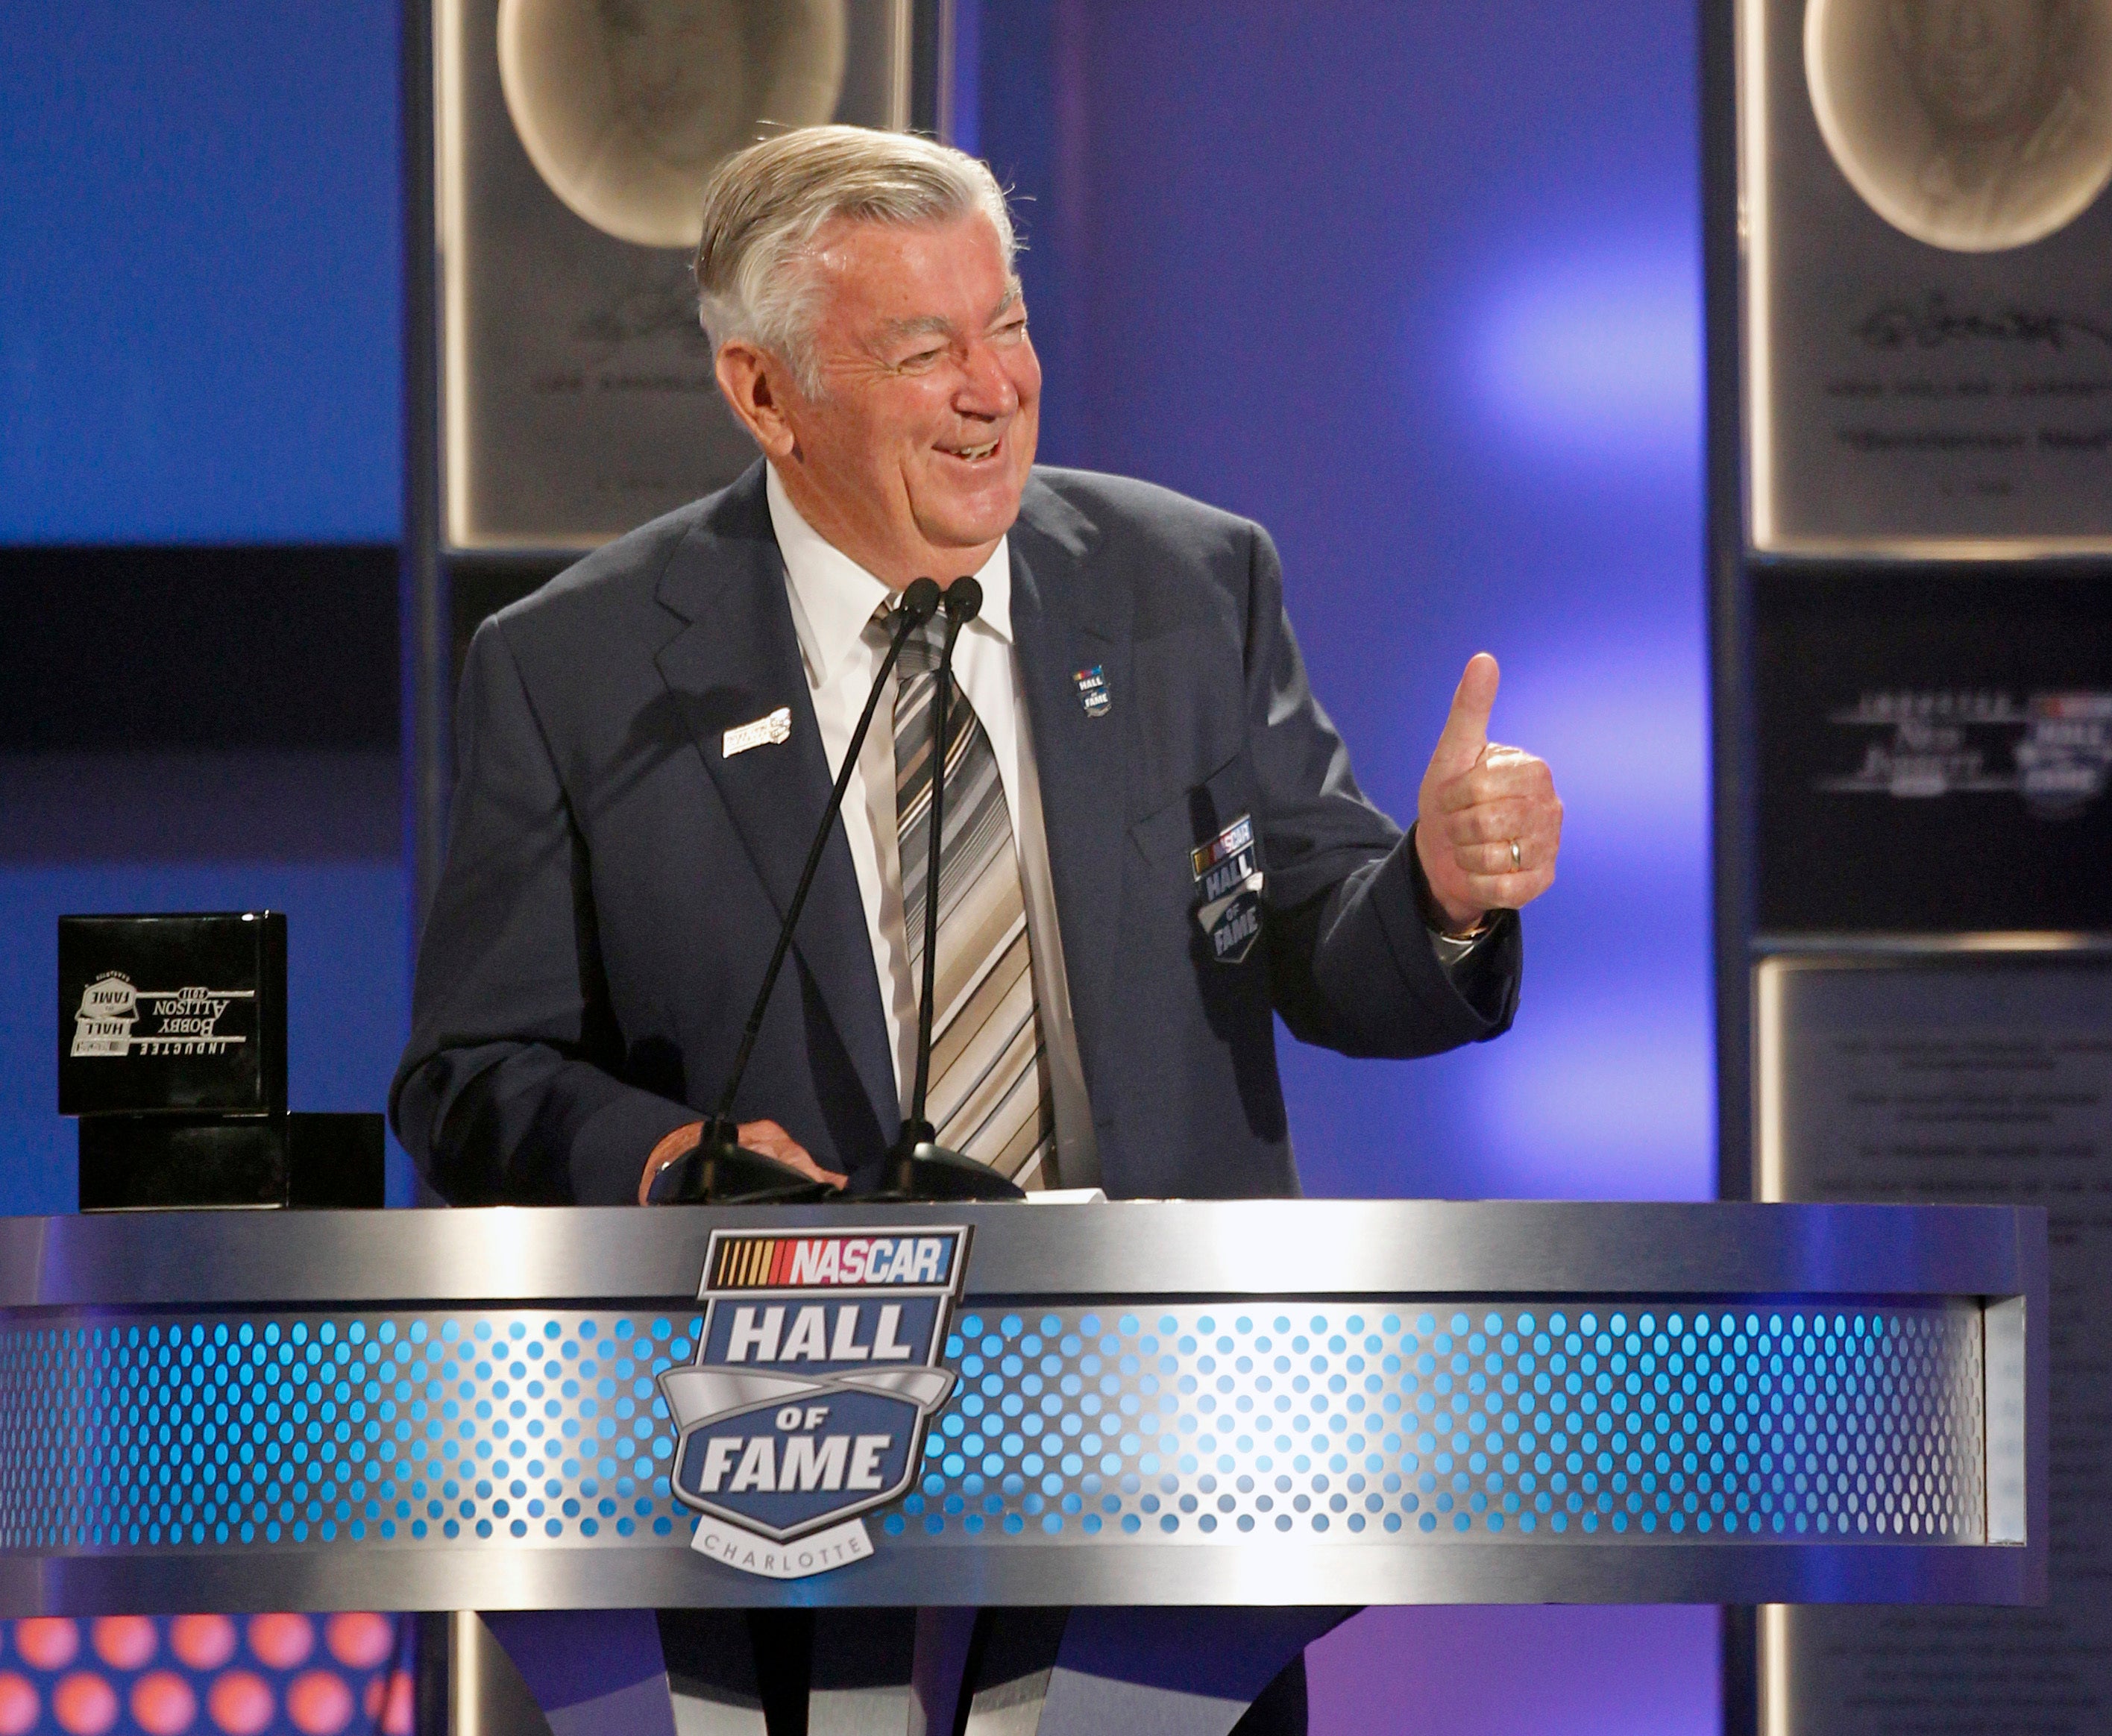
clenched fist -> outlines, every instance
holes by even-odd
[[[1423,780],[1418,798],[1415,846],[1431,891],[1454,931],[1474,928],[1491,909],[1517,909],[1545,891],[1554,882],[1564,811],[1548,766],[1535,755],[1490,742],[1487,726],[1500,682],[1495,658],[1484,652],[1469,660]]]

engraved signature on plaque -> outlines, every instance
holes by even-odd
[[[646,339],[667,338],[702,364],[703,380],[715,389],[711,344],[699,320],[696,290],[686,268],[667,279],[628,287],[605,302],[586,311],[571,325],[570,334],[585,357],[596,364],[608,361],[626,346]]]
[[[1891,297],[1852,319],[1854,338],[1868,361],[1828,378],[1824,394],[1841,416],[1832,429],[1837,447],[1860,454],[2070,461],[2112,454],[2112,318],[2094,317],[2041,304],[2000,302],[1977,306],[1932,290],[1918,298]],[[2017,484],[2008,475],[1991,472],[1936,478],[1930,485],[1940,496],[2007,496]]]
[[[1978,341],[2044,348],[2057,353],[2092,348],[2112,353],[2112,323],[2078,317],[2056,311],[2011,306],[1982,309],[1954,307],[1943,292],[1933,292],[1919,302],[1894,300],[1873,309],[1858,325],[1858,334],[1868,347],[1881,351],[1936,350]]]

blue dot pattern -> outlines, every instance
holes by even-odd
[[[1982,1339],[1972,1305],[1842,1311],[1526,1308],[1478,1304],[1408,1313],[1281,1304],[1284,1311],[967,1312],[947,1348],[964,1382],[929,1438],[919,1490],[884,1521],[890,1531],[1234,1540],[1251,1536],[1550,1539],[1618,1534],[1671,1541],[1981,1541],[1984,1534]]]
[[[945,1356],[963,1379],[931,1430],[913,1491],[876,1517],[888,1536],[925,1547],[1023,1542],[1224,1543],[1284,1534],[1309,1543],[1579,1539],[1980,1543],[1985,1533],[1980,1316],[1973,1306],[1667,1309],[1647,1301],[1570,1307],[1485,1302],[1400,1309],[1290,1302],[1127,1311],[976,1306],[957,1318]],[[638,1547],[686,1544],[694,1518],[669,1496],[673,1431],[653,1377],[694,1357],[696,1313],[475,1310],[447,1313],[41,1316],[0,1324],[0,1547],[18,1551],[509,1545]]]
[[[542,1541],[607,1546],[689,1533],[689,1515],[668,1497],[671,1428],[652,1376],[694,1354],[696,1316],[493,1311],[431,1319],[400,1315],[53,1320],[0,1326],[0,1547],[23,1550],[175,1547]]]

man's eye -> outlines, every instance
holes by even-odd
[[[1025,334],[1027,322],[1024,316],[1006,322],[997,328],[994,334],[999,340],[1015,340]]]
[[[944,352],[943,348],[934,348],[911,354],[897,365],[902,369],[927,368],[935,364]]]

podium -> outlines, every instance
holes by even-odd
[[[0,1220],[0,1615],[378,1609],[502,1611],[1019,1607],[1290,1608],[1438,1602],[2028,1602],[2043,1597],[2047,1565],[2045,1213],[2005,1207],[1245,1202],[990,1206],[150,1213]]]

